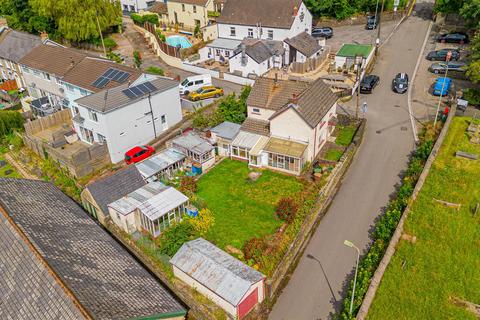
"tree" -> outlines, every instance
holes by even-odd
[[[7,111],[3,110],[1,111],[0,112],[0,138],[2,138],[7,135],[11,133],[15,130],[18,130],[23,128],[24,119],[20,112],[14,111]]]
[[[55,22],[58,32],[64,39],[72,41],[83,41],[101,37],[100,36],[97,23],[97,16],[101,31],[104,31],[111,27],[121,23],[121,12],[120,1],[102,0],[29,0],[32,9],[40,15],[51,19]],[[18,0],[8,0],[12,2]]]
[[[464,4],[464,0],[437,0],[435,4],[435,9],[434,7],[435,12],[446,14],[449,13],[458,13],[460,9],[463,5]]]
[[[134,63],[136,68],[140,68],[143,62],[142,61],[141,55],[139,51],[134,51],[133,54]]]
[[[25,31],[31,33],[39,33],[43,31],[50,33],[54,32],[55,28],[54,21],[35,12],[30,5],[29,0],[2,0],[0,6],[0,14],[6,17],[9,26],[14,29]]]
[[[480,83],[480,31],[478,31],[475,36],[472,40],[470,45],[471,57],[471,61],[469,65],[468,66],[467,73],[466,73],[469,79],[474,83]]]
[[[195,236],[195,231],[192,225],[184,221],[176,223],[167,228],[168,229],[163,230],[160,236],[156,241],[159,245],[159,251],[171,257],[176,253],[185,242],[192,241]]]

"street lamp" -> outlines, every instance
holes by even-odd
[[[360,255],[360,251],[358,247],[354,245],[354,243],[348,240],[344,240],[344,245],[348,246],[348,247],[356,249],[357,253],[357,257],[356,264],[354,280],[353,291],[351,300],[350,304],[350,308],[349,312],[351,316],[352,315],[353,309],[353,304],[356,286],[356,282],[358,270],[359,260]]]
[[[356,110],[356,119],[358,119],[360,92],[360,82],[361,72],[363,61],[363,56],[361,55],[356,55],[355,58],[355,63],[357,71],[356,78],[357,85]]]

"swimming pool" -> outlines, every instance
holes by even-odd
[[[184,49],[186,48],[190,48],[192,45],[189,41],[185,36],[168,36],[166,40],[167,44],[168,44],[175,47],[179,46]]]

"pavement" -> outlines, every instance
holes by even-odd
[[[142,58],[142,69],[145,69],[151,66],[155,66],[164,70],[166,76],[173,78],[180,77],[181,81],[187,77],[195,75],[194,73],[170,66],[163,61],[149,48],[141,33],[136,30],[132,20],[127,17],[123,17],[124,33],[115,35],[114,39],[117,43],[118,47],[115,51],[121,54],[125,59],[125,63],[128,65],[133,66],[133,51],[140,51]],[[233,93],[240,93],[243,87],[242,85],[236,84],[225,80],[213,79],[213,85],[223,88],[226,95]]]
[[[364,141],[344,179],[341,187],[328,211],[315,232],[288,283],[274,305],[269,318],[273,320],[288,319],[330,319],[339,310],[350,279],[352,279],[356,260],[356,251],[344,245],[344,240],[348,239],[357,245],[364,254],[371,241],[370,235],[375,222],[395,192],[395,187],[400,181],[402,173],[407,167],[409,155],[414,150],[414,143],[408,110],[407,95],[394,94],[391,90],[391,81],[397,72],[413,73],[419,55],[427,32],[433,1],[419,0],[416,6],[416,13],[405,21],[381,49],[379,58],[373,72],[381,77],[380,84],[371,95],[362,95],[360,100],[368,102],[367,121],[367,128]],[[354,100],[344,110],[354,114]],[[311,254],[315,259],[306,258]]]

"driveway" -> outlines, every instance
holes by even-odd
[[[181,80],[189,76],[195,75],[195,74],[184,70],[169,66],[157,56],[153,52],[148,46],[141,33],[136,30],[132,20],[127,17],[123,17],[123,23],[125,28],[123,33],[115,35],[114,40],[118,43],[118,48],[114,51],[118,52],[124,56],[126,64],[133,66],[133,61],[132,57],[135,50],[140,52],[142,57],[142,69],[145,69],[151,66],[155,66],[164,70],[166,76],[173,78],[180,77]],[[217,79],[213,79],[213,85],[220,87],[224,89],[225,94],[235,93],[239,94],[244,86],[227,81]]]
[[[331,52],[333,53],[337,52],[344,43],[348,43],[369,44],[375,45],[375,41],[377,37],[377,30],[366,30],[364,23],[359,25],[352,25],[342,26],[334,28],[334,35],[331,39],[327,39],[326,44],[331,46]],[[387,21],[382,23],[381,28],[381,33],[380,37],[382,43],[392,31],[398,19],[395,21]]]
[[[407,166],[409,155],[414,148],[414,144],[407,107],[407,95],[394,94],[390,89],[391,80],[397,72],[406,72],[412,74],[426,34],[429,21],[420,15],[414,15],[405,21],[389,41],[382,47],[380,56],[373,72],[381,77],[380,84],[371,95],[362,95],[362,100],[368,103],[366,136],[356,158],[345,177],[343,183],[330,208],[315,232],[288,283],[277,300],[270,315],[271,320],[290,319],[329,319],[340,307],[348,282],[352,277],[357,253],[343,244],[345,238],[354,242],[364,253],[371,242],[370,235],[374,223],[395,191],[395,187],[400,181],[400,176]],[[434,4],[420,0],[415,9],[423,13],[426,7],[431,8]],[[307,254],[312,255],[316,259],[307,259]]]

